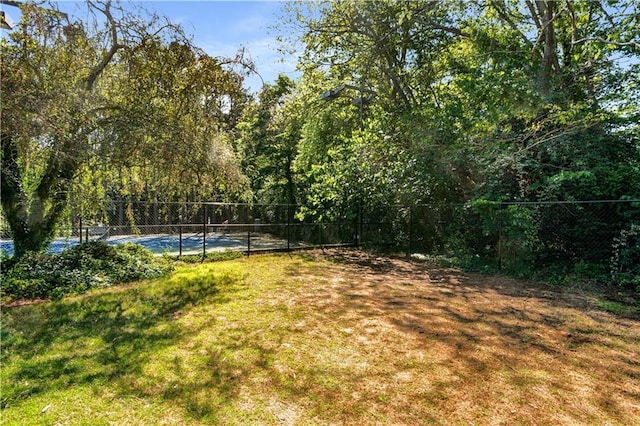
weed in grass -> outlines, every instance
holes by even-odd
[[[596,306],[599,308],[609,312],[620,314],[633,311],[633,309],[627,305],[618,302],[603,300],[596,302]]]

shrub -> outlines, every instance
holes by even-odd
[[[636,224],[632,224],[629,229],[625,229],[621,231],[619,236],[613,240],[613,255],[611,259],[611,276],[613,280],[623,287],[635,288],[636,291],[640,292],[640,225]]]
[[[114,284],[161,276],[169,272],[173,267],[163,259],[155,256],[143,247],[131,243],[114,247],[102,242],[88,242],[69,249],[60,254],[38,253],[30,253],[24,256],[9,269],[3,277],[1,286],[3,294],[15,299],[36,298],[49,298],[56,299],[68,294],[79,294],[94,288],[108,287]]]

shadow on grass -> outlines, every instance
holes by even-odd
[[[281,410],[272,422],[288,420],[286,403],[291,403],[291,414],[328,423],[381,423],[410,424],[445,421],[460,401],[483,405],[488,414],[466,417],[458,412],[453,422],[490,423],[490,414],[506,397],[517,413],[511,423],[554,423],[551,411],[545,412],[542,404],[554,406],[577,424],[604,423],[606,419],[630,420],[625,404],[638,398],[637,387],[630,386],[639,377],[640,365],[632,356],[640,344],[636,331],[638,323],[597,311],[591,318],[559,293],[517,281],[472,275],[392,258],[377,257],[370,261],[312,262],[314,255],[282,264],[282,272],[264,276],[276,282],[261,287],[261,269],[278,267],[270,258],[241,265],[257,275],[251,286],[237,286],[240,277],[231,274],[183,276],[61,302],[12,309],[4,312],[3,355],[10,363],[4,376],[3,405],[16,405],[30,397],[54,389],[65,389],[78,384],[104,385],[119,395],[162,401],[184,408],[188,416],[211,424],[224,423],[232,406],[257,401],[255,411]],[[582,392],[599,417],[584,415],[571,401]],[[621,398],[594,401],[595,391]],[[209,309],[209,305],[226,304],[226,313]]]
[[[239,278],[232,275],[202,275],[174,274],[171,278],[142,283],[134,287],[113,290],[62,301],[5,309],[2,316],[2,360],[5,370],[3,377],[2,407],[17,405],[29,397],[53,390],[62,390],[80,384],[113,385],[124,395],[145,391],[137,388],[127,378],[142,376],[145,365],[153,354],[180,341],[190,331],[176,322],[182,311],[204,302],[225,303],[232,294],[227,287]],[[221,386],[221,392],[234,393],[233,388]],[[219,294],[219,287],[225,287],[224,297]],[[215,375],[208,384],[217,385]],[[166,394],[169,399],[177,396]]]
[[[556,287],[500,277],[471,274],[414,261],[377,255],[353,250],[328,253],[343,273],[342,280],[329,279],[318,285],[316,293],[303,301],[320,317],[348,322],[353,330],[360,324],[377,324],[378,330],[385,330],[384,325],[389,324],[402,336],[406,337],[402,350],[414,349],[433,355],[435,365],[459,380],[434,389],[455,399],[461,387],[479,403],[493,404],[502,397],[500,385],[490,391],[475,384],[500,382],[519,401],[525,401],[519,409],[526,411],[524,419],[536,419],[535,408],[527,403],[552,400],[563,407],[568,416],[580,422],[591,423],[598,415],[616,419],[629,418],[628,404],[639,396],[633,381],[640,373],[640,363],[630,355],[640,347],[639,323],[637,317],[602,310],[587,296],[566,292]],[[571,404],[574,395],[587,394],[585,405],[592,404],[593,414],[584,414]],[[360,337],[375,332],[376,327],[360,325]],[[598,401],[599,393],[612,395],[610,399]],[[494,401],[482,395],[493,391]],[[291,267],[290,274],[295,275],[298,271]]]
[[[331,260],[337,263],[359,267],[366,271],[377,274],[403,275],[412,274],[428,274],[442,285],[455,289],[460,287],[455,283],[452,287],[447,279],[451,277],[458,281],[463,280],[472,285],[477,291],[494,291],[506,296],[527,298],[534,297],[547,300],[556,306],[569,307],[576,307],[586,310],[591,309],[606,312],[617,317],[636,320],[640,320],[640,300],[634,299],[626,303],[608,301],[607,291],[588,297],[577,292],[559,286],[494,275],[468,274],[455,269],[442,267],[431,263],[370,252],[355,249],[351,250],[346,249],[327,252]],[[482,277],[482,279],[470,279],[470,277]]]

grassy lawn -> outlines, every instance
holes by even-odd
[[[522,281],[462,273],[458,271],[352,251],[338,251],[327,257],[318,252],[291,255],[267,255],[206,264],[181,266],[171,277],[109,289],[59,301],[2,309],[2,425],[57,424],[161,424],[298,425],[355,424],[640,424],[640,323],[637,306],[612,308],[604,301]]]

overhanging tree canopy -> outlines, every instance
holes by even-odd
[[[239,115],[245,95],[240,87],[241,80],[223,69],[219,61],[201,53],[192,47],[179,28],[155,16],[140,16],[124,10],[109,0],[86,2],[92,22],[71,22],[66,15],[31,4],[23,4],[21,28],[2,40],[2,170],[2,210],[11,230],[17,258],[29,251],[42,251],[52,238],[68,203],[70,187],[80,175],[103,169],[102,178],[114,182],[113,173],[124,169],[127,177],[115,176],[128,181],[183,183],[193,178],[208,185],[212,178],[224,190],[243,181],[224,131]],[[220,180],[214,176],[221,171],[233,179]],[[153,172],[164,166],[165,173]],[[188,157],[192,163],[180,162]]]

